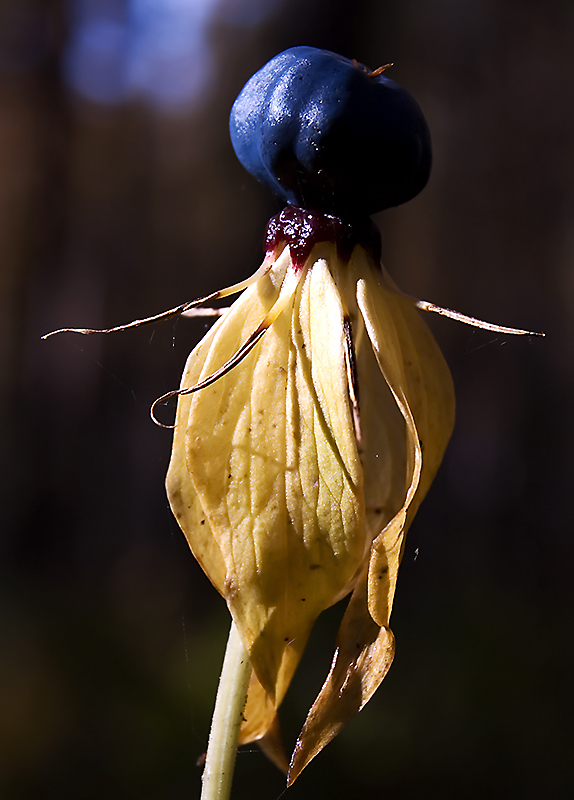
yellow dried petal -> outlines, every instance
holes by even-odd
[[[171,458],[166,480],[166,489],[171,508],[183,531],[194,555],[218,591],[224,593],[226,569],[221,552],[199,500],[189,471],[186,440],[193,394],[179,396]],[[201,378],[210,373],[210,354],[221,347],[222,337],[230,350],[228,357],[232,356],[245,337],[258,326],[277,298],[288,262],[288,253],[281,262],[276,263],[273,275],[264,274],[256,284],[248,288],[233,305],[235,314],[221,318],[194,349],[188,358],[181,381],[181,388],[185,389],[195,385]]]
[[[377,360],[405,420],[407,437],[406,494],[403,509],[405,518],[383,530],[373,542],[369,571],[369,612],[381,626],[388,625],[398,569],[402,555],[406,530],[430,486],[442,459],[454,425],[455,398],[450,371],[431,333],[415,308],[414,301],[398,292],[386,274],[381,273],[378,281],[376,271],[370,280],[360,279],[357,285],[357,295]]]
[[[369,549],[365,531],[361,468],[350,411],[344,353],[343,310],[340,295],[325,261],[312,259],[313,267],[303,271],[291,301],[240,366],[192,396],[180,396],[168,490],[194,552],[200,550],[214,558],[216,582],[204,557],[204,567],[228,603],[258,678],[275,706],[282,700],[317,615],[351,590]],[[190,359],[181,388],[189,387],[220,369],[250,335],[276,302],[287,268],[281,258],[275,267],[242,295]],[[210,549],[203,534],[195,532],[201,511],[215,542]]]
[[[430,332],[418,316],[412,301],[401,294],[358,247],[349,265],[348,281],[357,286],[357,301],[377,365],[403,421],[399,424],[389,405],[388,394],[382,391],[383,405],[377,409],[370,391],[366,403],[361,401],[361,418],[364,435],[361,458],[365,471],[365,489],[369,526],[375,533],[367,571],[353,593],[339,631],[335,655],[329,675],[307,718],[293,754],[288,779],[289,786],[310,761],[368,701],[386,675],[394,656],[394,638],[388,626],[406,531],[438,468],[451,433],[454,420],[454,393],[448,368]],[[379,382],[363,339],[357,358],[360,391],[369,380]],[[376,529],[377,518],[372,506],[380,510],[382,528]],[[382,474],[376,470],[381,460],[384,468]],[[378,438],[371,434],[381,425]],[[391,480],[386,486],[383,475]]]
[[[291,784],[303,768],[371,697],[393,661],[394,641],[389,622],[406,530],[438,467],[452,429],[454,402],[450,373],[430,333],[416,312],[415,301],[405,298],[361,247],[357,247],[348,263],[340,261],[334,244],[318,243],[302,269],[292,265],[287,247],[268,271],[260,270],[256,279],[190,356],[181,387],[187,390],[217,373],[218,379],[196,393],[180,396],[168,486],[171,504],[198,560],[227,602],[254,668],[240,741],[260,740],[278,764],[284,764],[275,712],[287,688],[318,613],[349,593],[353,592],[339,632],[331,671],[307,718],[293,756],[288,780]],[[228,371],[225,366],[262,325],[268,329],[237,367]],[[350,351],[349,330],[353,332],[355,352]]]
[[[341,730],[363,707],[379,686],[391,665],[394,655],[394,637],[389,628],[380,628],[366,612],[367,606],[366,578],[364,578],[354,591],[343,618],[337,639],[335,656],[328,676],[308,715],[292,756],[288,774],[287,785],[291,785],[307,765]]]

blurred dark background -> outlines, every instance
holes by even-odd
[[[174,800],[199,797],[200,773],[194,762],[204,749],[228,625],[226,608],[193,560],[167,506],[163,487],[171,435],[151,423],[147,409],[157,396],[177,386],[185,357],[207,327],[201,320],[174,322],[106,337],[39,337],[57,326],[110,326],[162,310],[248,276],[260,264],[263,232],[277,202],[240,168],[228,140],[227,119],[232,102],[248,77],[278,51],[301,43],[326,47],[372,66],[393,61],[392,77],[413,92],[427,117],[434,143],[434,170],[427,189],[408,205],[380,214],[386,266],[404,291],[500,324],[546,331],[546,339],[501,337],[438,318],[428,320],[451,365],[458,398],[457,427],[442,470],[409,535],[393,616],[398,651],[392,670],[373,701],[313,763],[286,796],[296,798],[567,798],[573,793],[573,523],[574,90],[574,4],[569,0],[332,0],[3,0],[0,9],[0,366],[2,430],[0,577],[0,796],[12,800],[75,799]],[[323,618],[281,712],[289,750],[330,663],[340,607]],[[233,798],[276,800],[283,790],[283,777],[252,747],[239,755]]]

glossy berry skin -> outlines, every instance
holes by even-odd
[[[367,215],[410,200],[427,184],[431,165],[430,131],[419,106],[407,91],[384,75],[371,75],[366,67],[329,51],[303,46],[284,51],[271,60],[248,81],[234,103],[230,117],[230,134],[235,152],[245,168],[289,204],[347,217]]]

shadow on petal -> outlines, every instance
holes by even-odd
[[[287,773],[288,765],[282,742],[281,732],[275,706],[259,682],[254,672],[252,671],[249,687],[247,702],[243,714],[243,720],[240,731],[239,740],[239,745],[256,742],[265,754],[282,772]]]

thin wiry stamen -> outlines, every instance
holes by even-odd
[[[172,398],[194,393],[212,384],[228,373],[248,355],[265,333],[269,329],[292,298],[296,288],[300,281],[302,273],[291,264],[284,278],[278,298],[256,329],[252,332],[244,343],[225,364],[213,373],[193,386],[171,391],[156,399],[150,408],[150,415],[155,424],[164,428],[174,428],[176,425],[166,425],[160,422],[155,415],[155,409],[158,404],[163,403]]]
[[[267,257],[257,271],[247,279],[231,286],[192,301],[186,302],[164,312],[146,318],[138,319],[126,324],[105,329],[65,328],[52,331],[42,336],[44,340],[54,335],[67,332],[85,335],[114,333],[166,320],[180,315],[197,316],[217,316],[218,309],[205,309],[208,314],[194,313],[189,311],[206,302],[219,299],[242,291],[250,286],[271,269],[274,262],[273,257]]]
[[[266,331],[269,326],[262,327],[263,322],[249,337],[236,353],[219,369],[202,381],[192,387],[171,391],[166,393],[154,401],[150,409],[150,415],[154,423],[161,427],[170,429],[175,427],[175,425],[167,425],[159,421],[155,415],[155,406],[172,398],[181,396],[196,392],[212,384],[227,373],[235,366],[241,362],[251,351]]]
[[[54,330],[40,337],[44,340],[54,335],[67,332],[85,335],[100,334],[106,334],[123,331],[129,329],[139,327],[157,322],[164,321],[184,313],[195,306],[207,301],[217,299],[221,296],[219,291],[193,301],[184,303],[167,311],[145,318],[135,320],[129,323],[105,329],[65,328]]]
[[[447,308],[443,308],[424,300],[415,300],[416,307],[421,310],[438,314],[471,326],[498,333],[516,335],[523,335],[544,337],[546,333],[531,331],[498,325],[484,321],[478,319]]]
[[[187,318],[202,317],[217,317],[222,316],[229,310],[229,306],[225,306],[218,308],[211,307],[201,308],[194,308],[184,312],[180,315]]]

